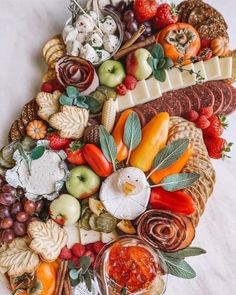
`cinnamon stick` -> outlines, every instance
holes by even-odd
[[[141,35],[145,32],[146,28],[144,25],[141,25],[140,27],[132,36],[120,49],[121,50],[125,49],[133,45]]]
[[[136,43],[129,47],[124,49],[120,49],[113,57],[115,60],[119,60],[119,59],[133,51],[138,49],[140,48],[144,48],[149,46],[157,42],[156,39],[157,38],[153,35],[154,36],[149,37],[144,41]]]
[[[61,261],[57,275],[55,291],[54,290],[54,295],[62,295],[63,289],[64,284],[67,272],[68,265],[68,261]]]
[[[72,295],[72,290],[70,280],[68,274],[64,282],[63,289],[63,295]]]

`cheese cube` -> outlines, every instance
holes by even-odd
[[[221,74],[222,76],[220,65],[219,58],[220,57],[216,56],[212,58],[211,59],[204,62],[205,72],[206,70],[207,81],[210,81],[215,80],[221,78]]]
[[[206,81],[207,78],[205,69],[204,64],[204,62],[203,61],[199,61],[199,62],[193,64],[195,73],[199,72],[202,78],[204,78],[203,82]]]
[[[133,97],[131,91],[128,91],[126,95],[122,96],[118,96],[116,100],[117,112],[119,112],[125,110],[125,109],[133,107],[135,105],[133,99]]]
[[[142,104],[148,102],[150,97],[150,94],[146,83],[145,80],[142,80],[138,82],[134,90],[132,90],[132,95],[135,106],[136,105]]]
[[[187,65],[182,67],[183,71],[182,73],[181,71],[181,75],[183,80],[184,87],[186,87],[191,86],[196,84],[196,76],[193,72],[195,72],[195,69],[193,63],[191,63]],[[190,71],[192,71],[192,73],[191,75]]]
[[[101,236],[101,241],[104,243],[108,243],[118,238],[118,235],[116,231],[114,231],[110,233],[103,233],[102,231]]]
[[[183,81],[182,76],[180,70],[176,68],[173,68],[168,71],[170,82],[172,86],[172,90],[176,90],[182,88],[183,88]]]
[[[170,81],[169,75],[168,72],[170,71],[166,71],[166,80],[163,82],[159,82],[161,91],[161,93],[164,93],[169,91],[172,90],[172,85]]]
[[[146,79],[146,83],[150,96],[149,101],[153,100],[162,96],[160,85],[159,81],[157,80],[153,77],[152,77],[147,80]]]
[[[68,248],[70,248],[76,243],[80,242],[80,230],[77,225],[68,225],[63,227],[66,232],[67,232],[68,238],[67,244]]]
[[[220,62],[221,74],[222,74],[220,78],[218,79],[220,80],[232,78],[232,67],[233,61],[232,57],[223,57],[225,58],[220,58],[219,61]]]
[[[100,241],[101,235],[100,236],[100,232],[95,231],[91,230],[86,230],[82,228],[78,229],[80,230],[80,241],[82,245],[84,245],[97,242],[98,241]]]

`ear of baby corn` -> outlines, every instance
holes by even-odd
[[[114,100],[113,99],[109,99],[104,103],[102,113],[102,124],[110,134],[112,132],[115,123],[116,115],[116,104]]]

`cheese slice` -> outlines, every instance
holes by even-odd
[[[118,235],[116,231],[114,231],[110,233],[103,233],[102,231],[101,236],[101,241],[104,243],[108,243],[118,238]]]
[[[232,67],[233,61],[232,57],[223,57],[225,58],[220,58],[219,60],[221,72],[221,77],[217,79],[219,79],[220,80],[232,78]]]
[[[199,61],[199,62],[193,64],[194,68],[194,72],[196,73],[199,72],[199,73],[204,80],[203,81],[203,82],[206,81],[207,77],[206,75],[206,71],[205,68],[204,63],[203,61]]]
[[[125,110],[125,109],[133,107],[135,104],[134,105],[133,97],[131,91],[128,91],[126,95],[122,96],[118,96],[116,100],[116,108],[118,112]]]
[[[182,67],[183,71],[182,73],[181,71],[182,80],[183,78],[183,83],[184,87],[186,87],[191,86],[196,84],[196,80],[195,69],[193,63],[191,63]]]
[[[132,95],[135,106],[136,105],[142,104],[148,102],[150,97],[150,94],[145,80],[142,80],[138,82],[134,90],[132,90]]]
[[[169,91],[173,89],[172,86],[172,85],[170,81],[169,75],[168,72],[170,72],[166,70],[166,80],[163,82],[159,82],[161,91],[161,93],[164,93]]]
[[[172,85],[172,90],[176,90],[184,87],[183,79],[181,74],[180,70],[176,68],[173,68],[169,70],[168,73],[171,85]]]
[[[221,79],[222,74],[221,71],[220,65],[219,58],[220,57],[216,56],[212,58],[211,59],[204,62],[205,72],[206,70],[207,81],[213,81],[211,80]]]
[[[65,226],[63,227],[66,232],[67,232],[68,238],[67,244],[68,248],[70,248],[76,243],[80,242],[80,230],[78,226],[76,225],[68,225],[70,226]]]
[[[149,101],[153,100],[162,96],[162,94],[160,84],[158,80],[157,80],[153,77],[152,77],[147,80],[146,79],[146,84],[150,95],[149,100]]]
[[[91,230],[86,230],[82,228],[79,229],[80,233],[80,241],[82,245],[84,245],[97,242],[98,241],[100,241],[100,236],[101,238],[100,232],[95,231]]]

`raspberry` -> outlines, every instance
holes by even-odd
[[[100,254],[99,253],[104,246],[104,244],[100,241],[97,242],[93,244],[93,249],[96,254]]]
[[[49,93],[53,93],[54,89],[52,83],[48,82],[44,82],[46,83],[43,83],[41,87],[41,91]]]
[[[62,94],[65,90],[65,87],[57,80],[59,79],[55,79],[51,81],[52,85],[53,85],[54,91],[57,90],[61,92]]]
[[[210,105],[209,107],[205,107],[199,110],[199,114],[202,115],[204,115],[208,120],[213,114],[213,109]]]
[[[200,115],[196,122],[197,127],[201,129],[205,129],[209,127],[210,125],[210,121],[205,117],[207,116],[201,115]]]
[[[137,79],[131,75],[127,75],[124,80],[123,83],[126,87],[128,90],[132,90],[135,89],[135,88],[137,84]]]
[[[67,246],[66,246],[62,248],[60,253],[59,258],[63,260],[70,260],[72,258],[72,254],[70,248],[69,250]]]
[[[200,56],[200,60],[204,60],[204,61],[208,60],[212,58],[213,54],[212,50],[209,48],[205,48],[201,49],[201,50],[198,55],[199,58]]]
[[[196,110],[192,110],[190,111],[189,111],[187,115],[187,119],[191,122],[195,122],[198,118],[199,116],[198,112],[194,111]]]
[[[86,245],[85,246],[85,250],[88,251],[93,251],[93,244],[91,243]]]
[[[205,39],[201,39],[201,47],[202,49],[207,48],[211,47],[210,46],[211,40],[206,38]]]
[[[118,95],[122,96],[126,95],[127,91],[127,89],[125,85],[123,84],[121,84],[116,87],[116,91]]]
[[[86,250],[83,256],[87,256],[90,257],[91,263],[92,265],[94,263],[95,259],[95,254],[91,251],[87,250],[87,252]]]
[[[73,255],[77,257],[79,257],[83,256],[85,252],[85,248],[84,245],[80,244],[81,243],[78,243],[74,244],[71,250]]]
[[[80,266],[79,265],[79,261],[78,257],[72,254],[72,256],[70,260],[71,260],[76,267]]]

